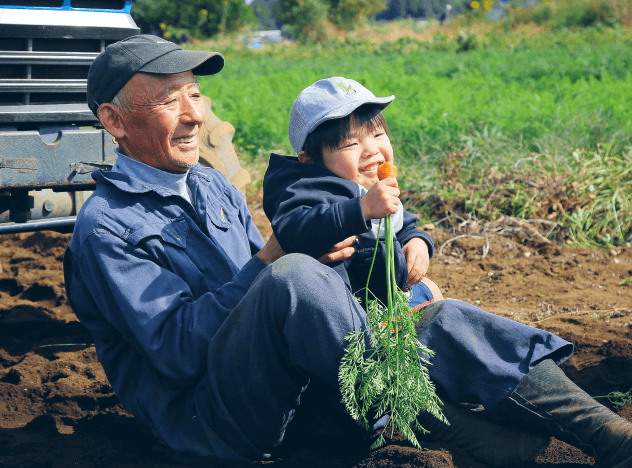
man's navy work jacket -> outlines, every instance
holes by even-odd
[[[364,219],[361,203],[361,189],[358,183],[341,178],[326,168],[317,165],[302,163],[295,157],[272,154],[263,182],[263,206],[279,244],[286,253],[303,253],[318,258],[323,255],[335,244],[355,235],[359,236],[355,254],[344,262],[350,287],[353,293],[365,287],[375,248],[376,240],[371,229],[371,222]],[[427,244],[430,258],[434,251],[434,242],[429,234],[416,228],[416,218],[404,209],[403,226],[395,235],[395,275],[398,286],[404,290],[408,275],[406,259],[401,247],[415,237],[422,238]],[[375,296],[384,301],[386,296],[385,257],[383,237],[378,246],[378,252],[368,288]],[[336,268],[346,281],[340,269]]]
[[[68,300],[79,319],[92,333],[98,357],[114,390],[124,407],[141,420],[171,448],[189,448],[183,429],[174,426],[181,417],[184,393],[206,373],[208,347],[215,333],[266,265],[255,255],[265,244],[253,222],[242,195],[217,171],[197,165],[190,170],[187,182],[191,192],[191,203],[158,186],[151,186],[117,172],[95,172],[96,190],[82,208],[64,259],[64,271]]]

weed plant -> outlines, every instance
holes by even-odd
[[[599,396],[595,396],[592,398],[607,398],[611,404],[619,408],[621,408],[627,404],[632,402],[632,388],[626,392],[613,391],[607,395]]]
[[[556,223],[549,233],[549,239],[568,240],[577,246],[615,248],[629,242],[632,226],[632,157],[629,150],[620,154],[612,154],[610,145],[602,145],[594,152],[574,150],[571,158],[561,158],[546,154],[540,154],[518,161],[510,167],[487,166],[483,171],[465,165],[470,156],[467,150],[451,150],[439,168],[439,182],[433,192],[410,195],[416,207],[411,211],[436,219],[447,217],[465,218],[467,212],[478,219],[493,221],[505,216],[529,219],[545,219]]]

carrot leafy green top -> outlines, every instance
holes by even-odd
[[[368,277],[365,289],[365,300],[367,327],[366,331],[352,331],[344,338],[348,342],[339,370],[339,380],[343,403],[351,416],[367,429],[370,425],[369,418],[378,418],[388,413],[389,417],[387,425],[371,447],[376,448],[385,443],[384,435],[388,427],[397,428],[416,448],[421,448],[414,431],[422,434],[428,431],[418,423],[417,416],[423,409],[448,425],[448,423],[440,408],[441,402],[436,393],[425,366],[431,363],[427,359],[435,354],[419,342],[414,324],[419,320],[424,310],[415,311],[410,308],[408,295],[398,288],[395,278],[393,226],[391,216],[384,218],[385,228],[386,275],[387,289],[387,304],[383,304],[377,299],[369,300]],[[397,176],[397,167],[386,162],[377,167],[379,180]],[[379,235],[376,239],[373,258],[369,271],[369,279],[374,265],[379,241]]]

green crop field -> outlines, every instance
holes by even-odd
[[[576,47],[490,48],[462,53],[427,49],[418,44],[386,43],[372,49],[365,45],[337,55],[316,46],[306,46],[293,56],[287,53],[242,53],[226,51],[226,67],[218,76],[201,77],[202,91],[213,99],[213,109],[219,117],[232,123],[236,127],[235,143],[246,164],[262,165],[271,151],[293,154],[287,136],[287,121],[294,98],[305,87],[322,77],[341,76],[356,79],[378,95],[395,95],[396,99],[384,112],[396,153],[396,162],[402,169],[401,187],[414,192],[428,192],[445,200],[458,200],[459,194],[446,185],[445,162],[450,152],[459,151],[459,178],[465,189],[461,194],[477,216],[493,219],[500,215],[527,217],[538,215],[528,186],[510,189],[512,202],[507,206],[487,202],[483,211],[476,199],[498,189],[483,182],[491,167],[505,175],[507,181],[518,162],[539,157],[545,164],[522,164],[518,178],[541,171],[546,167],[571,181],[587,164],[594,169],[622,171],[627,168],[628,152],[632,144],[632,53],[627,40],[591,47],[582,43]],[[618,178],[623,187],[612,187],[602,194],[604,205],[594,211],[585,211],[602,199],[593,197],[596,185],[591,181],[579,181],[572,196],[586,197],[587,203],[559,213],[558,221],[565,227],[567,238],[584,244],[621,245],[630,230],[632,216],[624,205],[630,200],[632,188],[627,180]],[[573,232],[572,224],[596,213],[615,213],[607,227],[591,224]],[[609,157],[608,163],[594,158]]]
[[[407,156],[423,159],[436,148],[462,141],[472,144],[485,131],[498,139],[514,139],[531,151],[542,151],[543,140],[550,135],[560,135],[582,148],[617,140],[620,145],[628,144],[632,135],[632,110],[627,104],[632,96],[632,48],[616,44],[597,49],[565,50],[561,49],[508,51],[504,50],[475,51],[467,54],[425,51],[406,55],[399,53],[372,56],[362,55],[291,60],[266,57],[231,61],[230,55],[223,73],[210,78],[202,77],[202,91],[214,99],[213,107],[216,114],[236,127],[236,142],[242,148],[291,151],[287,139],[287,121],[293,100],[302,89],[317,80],[331,76],[344,76],[358,80],[378,95],[396,95],[396,100],[385,112],[392,138],[397,148]]]

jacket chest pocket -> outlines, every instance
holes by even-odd
[[[152,237],[161,239],[164,244],[169,244],[183,249],[186,248],[186,241],[189,230],[186,220],[183,218],[177,218],[173,220],[168,220],[152,223],[151,222],[135,226],[129,229],[124,235],[124,239],[133,244],[136,245],[145,240]]]
[[[239,210],[244,198],[243,194],[239,193],[232,193],[227,190],[219,197],[213,200],[208,200],[207,216],[212,226],[221,232],[225,232],[229,230],[233,224],[239,217]]]

